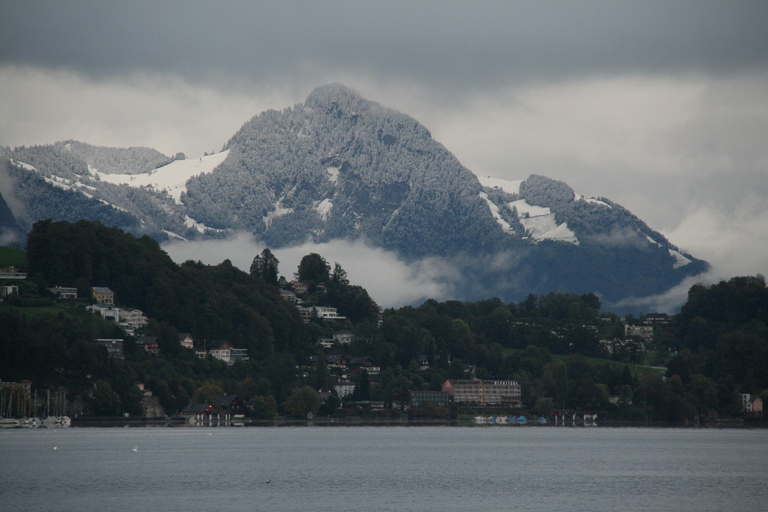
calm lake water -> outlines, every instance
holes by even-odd
[[[245,428],[79,428],[0,431],[0,511],[52,510],[71,511],[423,511],[533,510],[538,511],[765,511],[768,494],[768,430],[708,429],[479,427],[253,427]]]

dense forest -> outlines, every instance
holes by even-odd
[[[191,402],[218,404],[220,394],[234,394],[250,404],[249,415],[257,417],[349,414],[354,404],[375,401],[400,405],[386,414],[398,414],[407,404],[409,390],[439,390],[446,378],[514,379],[522,385],[524,409],[539,415],[562,409],[599,412],[601,417],[632,421],[680,421],[715,412],[722,416],[740,414],[738,393],[764,394],[768,386],[768,292],[763,276],[738,277],[713,285],[691,287],[686,305],[668,323],[654,327],[653,339],[641,340],[625,334],[624,324],[638,324],[643,314],[622,319],[602,309],[600,298],[593,294],[549,293],[507,303],[495,298],[473,302],[427,300],[421,305],[382,310],[362,287],[350,283],[342,267],[312,252],[287,279],[280,276],[279,261],[267,250],[255,256],[249,273],[237,269],[227,260],[215,266],[192,261],[176,265],[152,238],[134,236],[92,221],[58,222],[36,222],[27,240],[28,279],[19,284],[20,295],[0,302],[0,379],[7,381],[31,380],[35,389],[64,390],[79,414],[109,416],[124,414],[141,415],[142,385],[156,396],[167,415],[174,415]],[[55,285],[78,287],[79,297],[90,297],[91,285],[112,288],[118,305],[142,309],[150,323],[134,336],[127,336],[117,325],[85,310],[91,300],[57,301],[46,289]],[[326,365],[326,355],[343,353],[346,358],[365,357],[382,370],[379,376],[351,369],[348,376],[356,383],[354,395],[342,401],[333,396],[321,402],[319,392],[331,390],[340,372]],[[295,277],[308,285],[308,292],[299,295],[305,305],[334,306],[346,320],[327,320],[314,316],[305,324],[296,306],[280,297],[280,288]],[[230,365],[211,357],[201,358],[177,342],[181,333],[190,333],[198,350],[216,340],[228,340],[234,347],[247,349],[249,358]],[[125,360],[111,359],[95,339],[125,338]],[[353,343],[323,348],[319,343],[341,329],[354,333]],[[157,336],[160,352],[155,354],[137,348],[136,336]]]

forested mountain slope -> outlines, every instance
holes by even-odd
[[[35,221],[93,219],[162,241],[171,238],[221,237],[246,230],[274,249],[311,241],[358,240],[393,252],[406,261],[437,257],[446,268],[454,269],[444,277],[453,297],[477,300],[493,296],[517,301],[529,293],[565,292],[596,293],[608,303],[661,293],[708,268],[706,263],[680,250],[623,207],[607,199],[578,197],[568,185],[537,174],[516,182],[479,178],[466,168],[415,119],[367,100],[343,85],[333,84],[315,89],[304,102],[280,111],[269,110],[250,119],[227,143],[221,153],[189,161],[180,154],[171,159],[147,148],[99,148],[72,141],[52,145],[2,150],[0,170],[14,195],[14,218],[26,233]]]

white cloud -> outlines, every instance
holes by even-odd
[[[762,199],[747,195],[744,202],[734,213],[727,215],[713,207],[703,206],[691,212],[669,236],[684,250],[709,261],[712,265],[711,280],[727,279],[734,276],[765,274],[768,269],[768,219]]]
[[[280,262],[279,267],[280,274],[291,280],[303,256],[314,252],[325,258],[331,266],[337,261],[346,272],[351,283],[365,288],[374,300],[382,307],[394,307],[422,302],[428,298],[443,300],[450,298],[447,282],[457,277],[452,267],[437,258],[430,258],[411,263],[405,263],[397,258],[393,253],[370,247],[361,242],[336,241],[329,243],[303,245],[280,249],[270,249]],[[192,260],[214,265],[228,259],[237,267],[247,272],[255,256],[266,247],[248,234],[243,233],[229,239],[187,242],[169,242],[162,247],[177,263]]]
[[[682,249],[713,264],[713,272],[724,277],[768,272],[768,202],[768,92],[768,74],[746,73],[717,78],[700,74],[598,75],[564,80],[462,90],[434,88],[427,83],[360,73],[338,68],[303,70],[301,79],[276,86],[274,82],[223,84],[201,79],[197,84],[175,75],[144,73],[102,79],[86,78],[75,73],[1,64],[0,73],[0,145],[32,145],[71,139],[106,146],[151,146],[169,155],[181,151],[193,158],[218,149],[251,117],[269,108],[282,109],[304,100],[313,87],[338,80],[358,90],[364,97],[410,115],[427,127],[435,138],[476,174],[514,180],[536,173],[567,182],[578,194],[607,197],[626,207]],[[360,246],[332,244],[326,247],[301,248],[302,254],[284,253],[281,269],[291,275],[302,255],[314,251],[341,265],[382,304],[406,303],[423,297],[445,298],[450,271],[430,261],[420,268],[403,264],[391,255]],[[210,246],[190,246],[211,257],[194,256],[212,264],[228,258],[246,270],[259,247],[223,254],[226,245],[216,241]],[[369,259],[380,263],[383,272],[368,273]],[[363,278],[384,281],[366,283]]]
[[[714,282],[712,278],[709,274],[704,274],[687,278],[678,285],[663,293],[658,295],[637,298],[631,297],[614,304],[603,304],[603,308],[610,311],[612,309],[629,310],[646,313],[664,313],[673,314],[677,313],[682,305],[686,302],[689,289],[694,285],[699,283],[708,284]]]
[[[225,89],[191,83],[177,76],[165,74],[138,73],[106,79],[92,79],[70,72],[3,65],[0,69],[0,143],[10,146],[44,144],[70,139],[97,145],[116,147],[142,146],[151,147],[169,156],[182,151],[190,157],[199,157],[205,152],[218,152],[223,145],[248,119],[269,108],[284,108],[300,100],[284,90],[269,86],[242,88],[231,84]]]

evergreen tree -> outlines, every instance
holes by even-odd
[[[278,284],[278,267],[279,261],[267,247],[261,253],[255,257],[250,267],[250,274],[261,279],[269,284]]]

